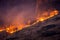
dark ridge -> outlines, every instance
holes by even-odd
[[[19,39],[19,37],[16,37],[7,39],[5,40],[14,40]]]
[[[49,24],[51,25],[48,25],[44,27],[43,26],[43,30],[47,30],[55,27],[58,25],[53,24]]]
[[[60,32],[52,31],[45,31],[47,32],[43,32],[42,35],[44,37],[49,37],[55,35],[59,35],[60,33]]]
[[[10,38],[5,40],[15,40],[12,38],[13,39]]]
[[[60,20],[60,17],[56,17],[56,18],[52,20],[56,21]]]
[[[30,38],[27,37],[26,36],[24,40],[33,40],[29,37]]]

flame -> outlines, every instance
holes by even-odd
[[[23,21],[24,20],[20,20],[21,22],[20,21],[20,26],[17,21],[13,20],[15,21],[12,23],[13,25],[6,26],[7,27],[3,28],[1,26],[0,31],[1,32],[6,31],[7,33],[11,33],[12,34],[16,32],[17,31],[22,30],[22,29],[30,26],[35,24],[39,22],[42,22],[58,14],[58,10],[54,10],[49,12],[45,11],[46,12],[41,13],[43,15],[40,15],[40,11],[39,8],[41,6],[38,6],[42,3],[41,0],[37,0],[36,5],[36,14],[37,12],[36,21],[35,22],[31,24],[31,20],[28,20],[26,24],[22,23]],[[13,24],[17,24],[18,25],[15,25]],[[18,19],[20,18],[16,18]],[[45,1],[46,1],[47,0],[45,0]],[[19,20],[18,20],[18,21],[19,21]]]
[[[11,33],[15,32],[16,30],[15,26],[14,25],[10,25],[10,26],[6,28],[6,32]]]
[[[4,28],[0,28],[0,32],[4,31],[5,29]]]
[[[58,14],[58,11],[56,10],[53,11],[49,12],[51,13],[45,12],[41,15],[43,16],[38,17],[37,20],[38,21],[43,21],[48,19]]]
[[[27,23],[27,24],[16,25],[12,25],[8,26],[5,28],[0,28],[0,32],[5,31],[12,34],[13,33],[17,31],[21,30],[26,27],[29,27],[31,22],[30,19]],[[32,23],[35,24],[40,21],[41,21],[41,22],[50,18],[58,14],[58,11],[56,10],[52,11],[50,13],[46,12],[44,12],[41,16],[36,18],[36,22]]]

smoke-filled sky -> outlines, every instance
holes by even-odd
[[[25,24],[28,20],[35,20],[35,17],[36,17],[37,13],[36,13],[37,4],[38,4],[37,2],[37,0],[0,0],[0,25],[2,25],[2,24]],[[41,11],[49,10],[51,7],[52,9],[56,9],[57,8],[58,9],[58,7],[57,6],[59,6],[59,4],[58,3],[60,3],[58,2],[59,0],[58,1],[57,0],[40,0],[38,9],[40,10],[41,14],[43,13]],[[57,2],[56,2],[57,1]],[[58,5],[57,4],[58,4]]]

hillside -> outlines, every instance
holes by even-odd
[[[17,32],[10,36],[8,36],[7,35],[6,40],[60,40],[60,14],[58,15],[57,15],[51,18],[46,20],[43,22],[39,22],[35,24],[30,26],[30,27],[25,28],[22,30]]]

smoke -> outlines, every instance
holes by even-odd
[[[7,25],[12,24],[26,24],[28,20],[33,20],[34,16],[36,15],[35,12],[35,2],[32,1],[34,0],[29,1],[31,2],[27,1],[22,0],[24,1],[20,0],[20,2],[19,0],[17,1],[17,0],[13,1],[9,2],[11,1],[6,1],[2,2],[3,4],[1,5],[2,7],[0,7],[1,12],[0,13],[0,17],[1,15],[0,20],[1,21],[2,19],[4,25],[5,24],[9,24]],[[19,1],[20,3],[18,5],[18,2]],[[7,3],[6,4],[6,2],[7,2]],[[27,3],[26,4],[26,2],[27,2]],[[4,4],[5,3],[5,6]],[[15,4],[16,4],[16,5],[15,6]],[[3,6],[4,6],[5,7],[3,7]],[[1,22],[0,21],[0,23],[1,23]]]
[[[18,25],[25,24],[23,25],[27,24],[28,21],[31,20],[29,21],[34,21],[35,20],[38,13],[37,14],[36,8],[39,10],[40,11],[38,11],[40,15],[45,11],[54,9],[51,4],[52,1],[44,0],[40,0],[38,4],[37,1],[38,0],[13,0],[15,1],[11,0],[6,0],[8,1],[1,1],[0,6],[1,6],[0,9],[0,24],[8,24],[6,25],[13,24],[17,24]],[[1,4],[2,2],[2,6]],[[36,7],[37,5],[38,7]],[[39,3],[39,6],[38,5]]]

